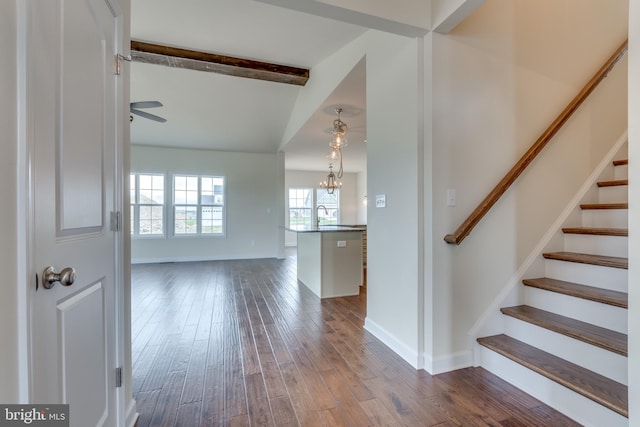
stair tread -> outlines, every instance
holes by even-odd
[[[505,335],[498,335],[489,337],[479,338],[478,342],[482,345],[558,383],[618,413],[623,416],[628,417],[628,388],[624,385],[546,352]]]
[[[628,159],[621,159],[619,160],[614,160],[613,163],[614,166],[619,166],[628,165]]]
[[[615,209],[628,209],[628,203],[624,202],[622,203],[586,203],[580,205],[581,209],[586,210],[592,210]]]
[[[628,258],[599,255],[568,252],[551,252],[549,253],[543,253],[544,258],[549,259],[571,262],[587,264],[624,269],[628,269]]]
[[[501,308],[501,313],[559,333],[627,357],[627,335],[608,329],[550,312],[526,305]]]
[[[628,308],[628,295],[622,292],[599,288],[550,278],[542,277],[544,278],[524,279],[523,284],[527,286],[550,291],[614,306],[624,308]]]
[[[563,232],[567,234],[583,234],[590,235],[613,236],[628,236],[628,228],[608,228],[586,227],[567,227],[562,229]]]
[[[620,186],[628,185],[628,179],[621,179],[617,180],[613,180],[601,181],[597,182],[597,186],[599,187],[603,187]]]

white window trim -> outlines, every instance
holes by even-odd
[[[171,200],[170,209],[167,209],[172,232],[171,237],[176,239],[195,238],[225,238],[227,233],[227,177],[224,175],[188,173],[174,173],[171,177]],[[175,204],[175,177],[198,177],[198,204]],[[176,206],[192,206],[196,207],[197,215],[197,233],[176,233],[175,222],[175,210]],[[207,204],[203,205],[201,202],[202,177],[207,178],[221,178],[223,181],[223,204]],[[201,233],[202,224],[201,217],[201,209],[203,206],[222,207],[222,229],[221,233]]]
[[[166,239],[167,235],[168,220],[167,209],[168,192],[167,189],[167,174],[164,172],[150,172],[146,171],[142,172],[137,172],[131,171],[129,176],[133,175],[135,180],[135,200],[130,200],[129,210],[132,204],[134,207],[134,211],[132,219],[133,227],[130,234],[132,239]],[[164,186],[164,199],[162,205],[140,204],[138,199],[140,194],[139,179],[140,175],[159,176],[163,176]],[[162,206],[163,214],[162,234],[140,234],[139,230],[140,222],[140,206]],[[130,193],[130,188],[128,190]]]
[[[290,222],[290,215],[291,209],[297,209],[290,206],[290,199],[289,194],[291,189],[300,190],[310,190],[312,199],[311,212],[311,227],[315,227],[317,223],[318,217],[318,190],[324,190],[320,187],[315,187],[294,185],[288,187],[286,191],[286,216],[285,220],[286,226],[290,229],[292,229]],[[338,225],[341,223],[340,219],[341,215],[340,190],[338,190],[337,213],[336,220]]]

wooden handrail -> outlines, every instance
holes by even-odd
[[[625,41],[606,62],[568,105],[541,135],[529,149],[467,218],[453,234],[446,235],[444,239],[447,243],[459,245],[485,215],[534,159],[584,101],[588,96],[606,76],[627,51],[628,40]]]

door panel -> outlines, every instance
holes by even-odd
[[[87,232],[83,228],[91,228],[98,229],[102,228],[103,194],[102,158],[103,136],[102,128],[104,105],[103,83],[105,79],[105,43],[102,25],[94,19],[95,9],[100,6],[81,2],[75,6],[73,1],[66,0],[60,3],[64,28],[61,35],[63,39],[60,64],[61,88],[58,110],[59,134],[58,133],[60,184],[59,190],[61,202],[59,215],[61,219],[61,231],[66,235],[71,230],[75,230],[72,234]]]
[[[115,308],[116,266],[116,237],[106,221],[115,205],[115,164],[117,144],[116,113],[116,77],[113,73],[116,33],[116,17],[108,0],[28,0],[27,114],[30,119],[27,130],[32,146],[32,159],[34,275],[42,282],[43,270],[50,265],[57,272],[68,266],[76,270],[75,282],[68,287],[56,282],[49,290],[40,283],[31,292],[31,375],[30,396],[31,402],[43,404],[69,403],[71,426],[111,426],[116,424],[115,402],[116,334]]]
[[[87,426],[103,425],[106,415],[105,409],[109,406],[107,392],[109,385],[107,379],[106,343],[102,340],[98,341],[95,337],[104,337],[109,332],[105,330],[107,324],[103,283],[99,282],[87,287],[66,299],[61,300],[57,305],[58,323],[60,332],[58,345],[61,354],[63,386],[63,396],[67,402],[87,402],[82,405],[74,405],[71,415],[85,421]],[[93,393],[91,399],[84,399],[83,395],[89,392]],[[91,384],[91,390],[86,389],[86,384]]]

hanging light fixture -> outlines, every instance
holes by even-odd
[[[343,110],[340,106],[335,110],[339,117],[333,121],[332,138],[329,143],[329,146],[334,150],[338,150],[348,145],[345,136],[347,132],[348,128],[347,124],[341,120],[340,114]]]
[[[335,190],[340,188],[343,184],[337,180],[336,176],[333,171],[333,164],[330,162],[329,167],[330,170],[326,180],[320,183],[321,188],[326,189],[328,194],[333,194]]]
[[[346,123],[342,121],[340,116],[343,109],[339,107],[335,110],[339,117],[333,121],[332,137],[329,143],[331,150],[329,157],[332,160],[339,160],[339,166],[337,178],[342,178],[343,174],[342,152],[341,150],[348,145],[347,140],[345,137],[348,127]]]

